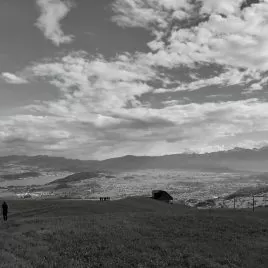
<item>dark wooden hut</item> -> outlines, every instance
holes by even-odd
[[[152,198],[158,200],[163,201],[169,203],[171,203],[173,199],[173,197],[165,191],[161,190],[153,190],[152,193]]]

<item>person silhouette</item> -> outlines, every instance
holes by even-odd
[[[7,221],[8,207],[7,203],[4,201],[2,205],[2,209],[3,219],[5,221]]]

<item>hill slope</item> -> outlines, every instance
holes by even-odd
[[[67,177],[55,180],[47,184],[48,185],[55,184],[67,183],[80,182],[80,181],[92,178],[95,178],[99,176],[100,174],[96,172],[80,172],[67,176]]]
[[[9,201],[11,213],[8,223],[1,223],[0,242],[1,249],[0,254],[0,268],[10,268],[19,267],[23,268],[42,267],[80,267],[116,267],[121,268],[140,267],[190,267],[223,268],[232,267],[255,268],[263,268],[268,266],[268,224],[267,211],[258,210],[254,213],[246,211],[229,211],[225,210],[201,211],[190,209],[177,205],[169,205],[154,200],[142,198],[137,198],[117,201],[105,202],[73,201]]]

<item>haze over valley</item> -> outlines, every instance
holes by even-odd
[[[1,166],[0,181],[1,185],[0,196],[16,198],[51,198],[90,199],[97,200],[103,196],[108,196],[115,200],[131,196],[150,196],[153,189],[166,189],[174,198],[175,202],[183,202],[191,205],[209,199],[224,198],[242,189],[268,187],[268,169],[267,163],[268,147],[261,148],[263,149],[247,150],[239,148],[225,152],[220,152],[205,154],[181,154],[157,157],[148,157],[128,156],[100,161],[86,161],[67,159],[59,157],[37,156],[33,157],[21,156],[0,157]]]

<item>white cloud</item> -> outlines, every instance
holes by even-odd
[[[199,0],[199,2],[202,2],[202,7],[200,12],[202,13],[211,14],[216,13],[220,13],[225,15],[229,15],[239,13],[240,11],[241,4],[245,1],[243,0],[227,0],[221,1],[223,0],[218,1],[208,0]]]
[[[46,38],[50,40],[57,46],[64,43],[69,43],[73,41],[73,36],[64,34],[61,28],[60,21],[65,18],[70,11],[74,4],[69,0],[36,0],[36,4],[37,4],[40,10],[41,14],[36,23],[36,26],[42,31]]]
[[[111,110],[121,108],[130,102],[134,105],[139,105],[136,97],[153,90],[146,82],[150,80],[155,75],[154,71],[146,66],[141,64],[128,54],[120,55],[109,62],[100,56],[90,59],[84,52],[70,54],[64,57],[59,61],[53,61],[49,63],[42,63],[34,65],[31,70],[34,76],[45,77],[49,82],[58,87],[64,92],[65,98],[62,102],[62,107],[64,102],[66,103],[66,109],[69,110],[69,103],[73,99],[77,99],[81,103],[76,103],[76,109],[87,109],[88,111]],[[52,109],[58,109],[56,106]],[[66,110],[61,111],[64,114]]]
[[[64,115],[55,111],[51,116],[52,110],[47,111],[50,115],[46,116],[23,115],[10,117],[2,117],[0,121],[0,142],[2,153],[12,149],[12,154],[17,152],[34,154],[43,153],[53,155],[61,155],[68,156],[68,151],[72,152],[72,157],[85,158],[106,158],[126,154],[150,155],[154,154],[159,155],[180,152],[190,148],[194,151],[199,152],[212,151],[220,148],[229,149],[243,144],[246,148],[260,145],[259,133],[268,134],[268,115],[267,102],[260,102],[255,99],[240,101],[233,101],[217,103],[189,104],[185,105],[174,103],[162,109],[156,109],[140,107],[129,109],[123,108],[109,111],[100,111],[94,115],[88,111],[90,104],[86,103],[81,104],[79,99],[74,99],[67,104],[71,107]],[[54,103],[59,109],[63,104],[64,110],[67,106],[59,101]]]
[[[243,0],[199,0],[200,7],[191,1],[169,1],[151,0],[146,2],[139,0],[116,0],[114,6],[114,10],[116,14],[112,19],[119,25],[125,27],[143,27],[149,30],[155,38],[147,44],[153,52],[139,55],[147,65],[163,67],[170,69],[186,66],[194,69],[196,64],[202,65],[215,64],[223,66],[234,70],[238,77],[236,78],[232,74],[230,83],[236,80],[239,84],[240,78],[240,68],[245,69],[249,73],[253,72],[261,80],[265,72],[268,71],[268,36],[265,34],[268,30],[268,1],[263,1],[250,5],[242,9]],[[175,18],[172,14],[183,11],[190,17],[186,20],[182,18]],[[260,88],[255,85],[255,89]]]
[[[184,19],[188,18],[188,12],[192,6],[188,0],[160,0],[162,1],[149,0],[145,1],[141,0],[115,0],[112,6],[116,14],[113,16],[112,20],[121,26],[126,27],[142,27],[149,28],[158,27],[161,29],[165,29],[168,25],[169,21],[173,18],[180,19]]]
[[[1,75],[4,80],[8,83],[13,84],[25,84],[29,82],[24,78],[18,76],[14,74],[7,72],[3,72]]]

